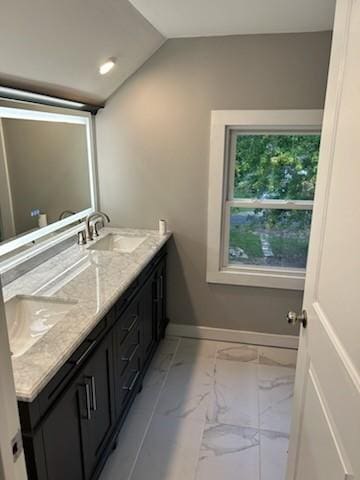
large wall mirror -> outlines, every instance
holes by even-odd
[[[90,113],[75,111],[66,111],[50,107],[41,107],[37,108],[0,101],[0,257],[60,229],[79,224],[85,216],[95,209],[96,205],[95,170],[92,131],[92,118]]]

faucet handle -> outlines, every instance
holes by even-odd
[[[84,230],[82,230],[77,233],[78,241],[78,245],[83,245],[87,243],[86,235],[86,231]]]

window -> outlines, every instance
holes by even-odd
[[[296,289],[303,288],[311,221],[320,143],[321,111],[217,111],[212,113],[212,126],[210,164],[208,230],[208,251],[207,280],[211,282]]]

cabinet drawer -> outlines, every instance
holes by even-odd
[[[139,321],[140,320],[136,319],[136,324],[126,338],[118,348],[118,373],[121,377],[132,362],[133,358],[139,357],[140,353],[140,336]]]
[[[128,364],[125,369],[123,374],[118,380],[118,401],[119,412],[120,414],[126,404],[128,399],[131,395],[136,386],[141,374],[141,366],[140,349],[137,349],[137,353]]]
[[[139,301],[135,301],[128,309],[124,315],[118,320],[117,325],[117,342],[118,347],[122,346],[122,345],[133,331],[139,328],[140,313],[139,306]]]

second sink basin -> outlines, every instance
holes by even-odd
[[[110,233],[105,236],[89,247],[89,249],[94,250],[98,250],[115,251],[123,253],[130,253],[140,246],[142,242],[147,238],[145,237],[133,236],[129,236],[118,234],[114,234]]]
[[[77,301],[67,300],[57,298],[49,297],[17,295],[5,303],[5,311],[8,329],[9,339],[11,352],[13,357],[18,357],[22,355],[56,324],[64,318],[72,307],[77,303]]]

